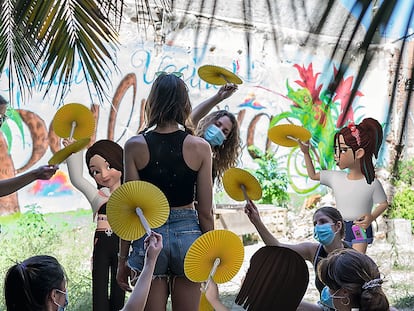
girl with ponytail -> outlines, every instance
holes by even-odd
[[[300,147],[303,153],[309,177],[313,180],[319,180],[321,184],[329,187],[333,190],[337,208],[344,218],[346,229],[345,240],[351,243],[354,249],[366,253],[367,245],[373,243],[373,236],[371,223],[386,210],[388,206],[387,197],[381,184],[375,176],[373,157],[377,158],[383,138],[382,128],[378,121],[372,118],[366,118],[359,124],[350,123],[338,131],[334,136],[335,161],[342,171],[324,170],[316,172],[309,153],[309,144],[301,143]]]

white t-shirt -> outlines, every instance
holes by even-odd
[[[371,213],[374,204],[382,203],[388,201],[384,190],[379,180],[375,178],[371,184],[367,183],[365,178],[358,180],[351,180],[347,178],[347,173],[342,171],[322,170],[320,173],[320,183],[329,187],[333,190],[336,203],[336,208],[340,211],[345,221],[353,221],[359,219],[362,215]]]

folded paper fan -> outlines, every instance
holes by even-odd
[[[224,188],[228,195],[233,199],[237,201],[241,201],[249,199],[254,200],[259,200],[262,195],[262,190],[260,185],[256,178],[251,174],[245,170],[238,168],[233,167],[226,170],[223,175],[222,180]]]
[[[199,307],[198,311],[214,311],[214,309],[211,305],[207,299],[204,292],[203,294],[202,292],[200,299]]]
[[[224,68],[218,66],[210,65],[206,65],[199,67],[198,72],[200,78],[208,83],[215,85],[223,85],[227,83],[242,84],[243,82],[237,75],[230,71]]]
[[[238,272],[243,262],[244,256],[244,248],[241,239],[233,232],[226,230],[212,230],[202,235],[194,241],[187,252],[184,262],[184,270],[187,278],[194,282],[202,282],[207,281],[210,277],[218,284],[230,281]],[[215,269],[215,273],[211,276],[216,260],[219,259],[219,264]]]
[[[125,240],[130,241],[141,238],[147,231],[144,224],[137,212],[137,207],[141,210],[144,217],[150,228],[157,228],[161,226],[167,221],[169,214],[169,205],[167,199],[162,191],[157,187],[149,182],[141,181],[131,181],[123,184],[112,193],[107,203],[107,217],[113,231],[120,237]]]
[[[95,120],[91,111],[85,106],[81,104],[75,103],[71,103],[63,106],[57,111],[53,119],[52,123],[53,129],[58,136],[62,138],[72,138],[78,139],[90,137],[93,135],[95,128]]]
[[[273,127],[269,129],[268,134],[269,139],[273,142],[279,145],[287,147],[293,147],[298,146],[299,141],[303,142],[308,141],[311,137],[310,132],[306,129],[304,127],[292,124],[282,124]]]
[[[58,151],[49,159],[48,164],[51,165],[57,165],[61,163],[67,159],[70,155],[79,151],[86,147],[89,143],[90,142],[90,138],[82,138],[84,139],[80,139],[64,148]]]

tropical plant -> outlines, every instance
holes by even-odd
[[[85,76],[85,83],[91,83],[101,101],[107,96],[106,90],[111,80],[110,73],[117,68],[115,64],[119,30],[127,0],[69,0],[38,1],[15,0],[0,2],[0,69],[3,73],[7,62],[9,68],[7,74],[11,91],[16,78],[20,89],[30,92],[31,86],[37,81],[39,86],[46,85],[45,93],[56,81],[61,95],[56,97],[62,100],[72,84],[75,70],[81,70]],[[391,23],[391,17],[405,0],[355,0],[349,13],[338,28],[337,41],[332,50],[331,65],[336,60],[341,60],[336,75],[330,78],[330,90],[336,90],[351,63],[359,68],[352,90],[343,110],[348,112],[374,57],[374,51],[380,41],[380,35]],[[201,0],[196,13],[190,11],[192,0],[175,1],[161,0],[131,0],[136,9],[136,21],[151,21],[157,30],[156,24],[164,13],[172,12],[177,6],[186,13],[196,17],[196,32],[195,45],[199,42],[199,36],[202,31],[200,25],[203,18],[208,20],[208,28],[213,27],[220,0],[212,0],[208,4]],[[277,39],[284,36],[278,22],[285,14],[279,11],[278,1],[256,1],[244,0],[238,3],[245,33],[248,61],[254,48],[250,33],[254,23],[254,5],[261,5],[261,12],[266,12],[263,19],[269,24],[277,55],[282,50]],[[313,40],[314,37],[325,33],[329,17],[333,15],[339,1],[331,0],[318,3],[320,17],[316,22],[307,14],[302,1],[288,2],[294,16],[298,11],[305,15],[300,18],[313,21],[306,29],[308,34],[301,45],[310,48],[319,49],[318,40]],[[414,1],[408,1],[408,18],[404,19],[404,35],[394,42],[399,44],[398,62],[392,83],[389,112],[389,119],[393,115],[401,73],[403,58],[408,48],[405,40],[413,35],[410,26],[414,17]],[[402,106],[402,121],[397,132],[398,146],[401,146],[407,127],[411,91]],[[364,28],[363,23],[369,15],[373,15],[361,42],[357,32]],[[412,74],[407,80],[408,90],[412,89],[414,78],[414,64],[407,70]],[[398,148],[394,160],[396,166],[403,148]],[[208,45],[210,31],[201,45]],[[184,24],[185,15],[179,24]],[[80,69],[76,66],[78,61],[81,65]],[[209,10],[207,19],[205,10]],[[158,16],[158,20],[154,21],[154,16]],[[359,60],[355,63],[356,54]],[[297,26],[292,22],[293,29]],[[193,46],[195,50],[200,46]]]
[[[257,179],[262,189],[262,196],[258,203],[265,204],[274,204],[285,208],[289,199],[289,195],[287,191],[288,185],[288,180],[286,170],[282,168],[275,153],[267,151],[265,152],[254,146],[249,147],[258,157],[254,160],[258,165],[258,169],[249,169]]]

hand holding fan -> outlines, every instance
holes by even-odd
[[[223,85],[227,83],[242,84],[243,82],[237,75],[230,71],[224,68],[217,66],[209,65],[206,65],[199,67],[198,72],[200,78],[208,83],[215,85]]]
[[[107,217],[113,231],[120,237],[125,240],[131,241],[141,238],[146,232],[149,236],[151,233],[151,228],[156,228],[161,226],[167,221],[169,214],[169,205],[167,199],[162,191],[157,187],[149,182],[141,181],[130,181],[123,184],[112,193],[107,203]]]
[[[184,262],[184,270],[187,277],[194,282],[208,282],[209,279],[213,279],[217,283],[224,283],[232,279],[238,272],[242,264],[244,257],[244,248],[241,239],[233,232],[226,230],[212,230],[202,235],[194,241],[187,252]]]
[[[271,141],[279,145],[287,147],[296,147],[299,143],[307,141],[311,138],[310,132],[306,129],[304,127],[292,124],[282,124],[273,127],[268,130],[268,136]]]
[[[259,183],[255,177],[245,170],[238,168],[233,167],[225,171],[222,179],[224,188],[228,195],[233,199],[237,201],[250,200],[256,200],[260,199],[262,195],[262,191],[261,187]]]
[[[61,163],[67,159],[70,155],[79,151],[86,147],[89,143],[90,142],[90,138],[82,138],[84,139],[80,139],[73,143],[58,151],[49,159],[48,164],[51,165],[57,165]]]

